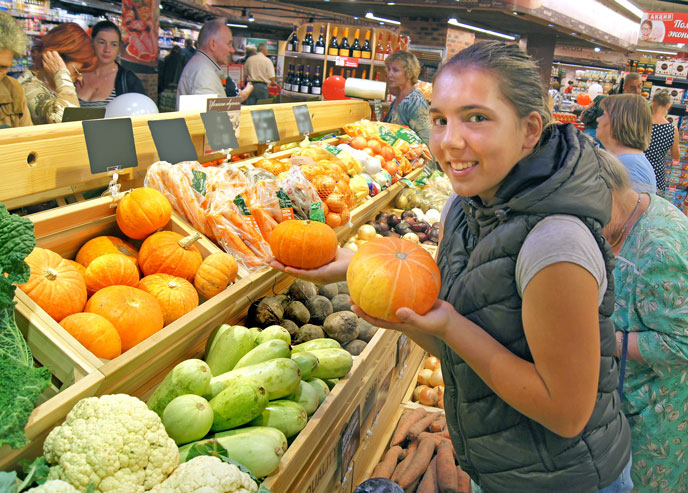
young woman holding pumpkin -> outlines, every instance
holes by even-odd
[[[612,253],[601,232],[610,217],[611,193],[600,175],[599,157],[587,138],[570,125],[553,125],[536,65],[516,46],[486,40],[463,50],[440,69],[433,84],[431,150],[449,178],[456,194],[445,207],[442,238],[437,259],[442,279],[440,298],[428,313],[420,315],[405,307],[395,313],[403,322],[393,323],[371,318],[355,307],[356,312],[374,325],[401,331],[442,360],[447,420],[460,465],[480,487],[490,491],[630,491],[630,431],[619,404],[614,330],[609,319],[613,310]],[[343,279],[351,254],[341,250],[334,262],[312,272],[292,269],[273,261],[273,267],[322,283]]]

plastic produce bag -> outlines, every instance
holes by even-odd
[[[311,219],[311,213],[312,205],[320,204],[320,209],[322,212],[322,202],[317,192],[313,186],[308,180],[299,166],[292,166],[286,174],[286,177],[280,181],[281,187],[291,200],[293,209],[294,217],[302,220]]]

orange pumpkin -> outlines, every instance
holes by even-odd
[[[238,271],[238,266],[236,260],[230,254],[219,252],[209,255],[204,259],[195,276],[194,281],[194,285],[200,294],[207,299],[208,299],[220,293],[231,283],[235,281]]]
[[[95,293],[88,301],[84,309],[85,312],[94,313],[102,316],[111,322],[119,334],[122,345],[122,351],[128,350],[158,331],[163,328],[164,318],[160,304],[154,296],[142,290],[128,286],[115,285],[106,287]]]
[[[88,350],[93,353],[96,357],[104,359],[113,359],[121,354],[121,339],[113,324],[103,317],[97,314],[96,313],[75,313],[64,318],[59,324]]]
[[[432,256],[423,248],[409,241],[396,238],[375,238],[360,246],[350,262],[347,272],[347,282],[352,300],[365,312],[374,317],[389,321],[399,322],[396,312],[400,307],[407,307],[420,314],[426,314],[436,301],[440,288],[440,272]]]
[[[198,294],[191,283],[185,279],[167,274],[152,274],[141,279],[138,288],[154,296],[158,301],[162,310],[165,326],[189,312],[198,306],[199,300]]]
[[[75,260],[79,263],[86,267],[96,258],[104,254],[117,253],[124,255],[131,258],[136,264],[138,252],[135,247],[117,237],[111,236],[99,236],[87,241],[78,251]]]
[[[191,283],[203,259],[201,253],[194,244],[201,236],[197,233],[185,237],[178,233],[169,231],[161,231],[150,236],[143,242],[139,254],[139,265],[145,277],[157,273],[163,273],[184,278]]]
[[[143,239],[167,224],[171,217],[172,210],[171,205],[167,198],[160,191],[150,188],[138,188],[125,195],[118,204],[116,214],[116,221],[121,231],[127,236],[134,239]]]
[[[332,228],[320,222],[305,220],[288,220],[281,223],[273,230],[270,243],[274,257],[282,264],[303,269],[312,269],[320,267],[332,261],[335,257],[338,245],[337,237]]]
[[[69,264],[76,268],[77,271],[84,276],[85,276],[86,270],[85,266],[73,260],[65,259]]]
[[[83,276],[68,262],[55,252],[37,247],[24,259],[30,268],[30,277],[28,282],[19,286],[25,293],[54,319],[59,322],[68,315],[82,311],[87,299],[86,285]]]
[[[136,287],[139,281],[139,272],[137,267],[130,258],[120,254],[107,254],[96,258],[86,267],[85,280],[89,296],[105,287],[113,285],[125,285]]]

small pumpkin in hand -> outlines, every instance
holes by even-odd
[[[205,258],[196,273],[194,280],[194,285],[200,294],[207,299],[209,299],[223,291],[231,283],[235,281],[238,271],[238,266],[236,260],[229,254],[222,252],[218,252],[210,255]]]
[[[73,314],[66,317],[59,324],[88,350],[93,353],[96,357],[109,360],[121,355],[121,339],[113,324],[103,317],[93,313],[87,313],[83,312]]]
[[[110,236],[99,236],[88,241],[81,247],[77,253],[75,260],[86,268],[95,258],[105,254],[118,253],[130,257],[136,265],[137,261],[138,252],[136,248],[118,237]]]
[[[278,261],[285,265],[303,269],[314,269],[322,266],[334,260],[337,251],[338,243],[337,237],[332,228],[325,224],[316,221],[302,220],[288,220],[281,223],[273,230],[270,243],[273,254]]]
[[[86,269],[85,274],[85,281],[89,296],[105,287],[113,285],[124,285],[136,287],[139,281],[139,272],[137,267],[130,258],[120,254],[105,254],[93,260]]]
[[[24,259],[30,268],[30,277],[28,282],[19,286],[25,293],[54,319],[59,322],[68,315],[82,311],[86,303],[87,295],[86,286],[83,276],[68,262],[58,254],[50,250],[37,247]]]
[[[164,327],[164,320],[162,310],[158,301],[154,296],[142,290],[128,286],[115,285],[106,287],[95,293],[88,301],[84,309],[85,312],[98,314],[110,321],[120,335],[123,351],[130,349]]]
[[[197,233],[185,237],[178,233],[170,231],[161,231],[150,236],[143,242],[139,254],[139,264],[145,277],[157,273],[164,273],[183,278],[192,282],[196,273],[202,262],[202,255],[194,243],[202,237]]]
[[[157,273],[143,278],[139,283],[138,288],[154,296],[158,301],[164,317],[164,324],[167,325],[189,312],[198,306],[199,302],[198,294],[191,283],[185,279],[167,274]]]
[[[166,225],[170,221],[172,210],[171,205],[166,197],[160,191],[150,188],[137,188],[124,196],[118,204],[116,214],[116,221],[121,231],[127,236],[134,239],[143,239]]]

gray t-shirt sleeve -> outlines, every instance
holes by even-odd
[[[539,222],[530,232],[523,243],[516,262],[516,281],[520,297],[527,285],[534,276],[544,268],[557,262],[569,262],[579,265],[587,270],[594,276],[598,283],[598,303],[601,304],[607,285],[607,279],[604,258],[594,237],[591,232],[580,219],[573,216],[563,215],[552,215]]]

